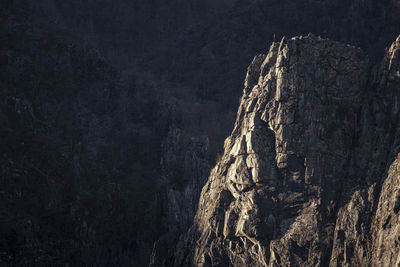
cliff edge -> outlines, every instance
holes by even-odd
[[[400,35],[386,52],[380,66],[372,66],[359,48],[309,35],[304,37],[296,37],[272,44],[267,55],[257,55],[249,67],[234,129],[224,143],[224,154],[213,169],[207,182],[202,191],[194,224],[176,251],[175,266],[379,266],[393,266],[400,263],[400,182],[399,130],[400,60]]]

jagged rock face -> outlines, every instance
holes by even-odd
[[[400,262],[400,216],[399,212],[400,208],[400,155],[398,154],[389,168],[387,176],[383,183],[375,217],[373,223],[373,248],[372,261],[374,265],[382,264],[385,266],[399,266]],[[384,62],[383,68],[385,75],[385,79],[382,85],[390,90],[393,98],[387,116],[392,119],[396,130],[391,152],[389,155],[393,158],[398,149],[399,143],[399,137],[398,133],[399,125],[399,117],[397,116],[399,109],[398,98],[399,100],[400,74],[400,36],[389,50]],[[385,62],[387,67],[385,69]]]
[[[181,129],[171,125],[168,134],[163,143],[163,153],[161,161],[162,179],[165,189],[158,205],[163,207],[164,211],[162,223],[165,230],[158,240],[155,242],[150,260],[150,266],[169,266],[173,265],[174,248],[182,235],[187,232],[193,222],[193,218],[196,212],[201,189],[205,183],[209,174],[211,167],[205,156],[209,146],[209,140],[207,136],[200,136],[190,137]]]
[[[169,182],[167,187],[168,217],[168,225],[171,227],[176,227],[179,232],[185,232],[190,226],[196,211],[202,185],[205,184],[207,177],[211,168],[205,158],[205,154],[208,148],[208,137],[202,136],[191,137],[190,140],[186,140],[187,144],[185,142],[185,134],[181,129],[172,127],[169,132],[167,137],[163,145],[164,149],[164,153],[162,159],[162,174],[167,181],[174,179],[178,181]]]
[[[399,246],[396,239],[400,236],[400,232],[396,223],[398,219],[396,206],[399,187],[398,179],[400,174],[398,170],[399,158],[399,124],[398,107],[400,77],[399,73],[400,67],[400,36],[389,49],[369,86],[371,89],[366,96],[361,127],[360,147],[356,149],[354,159],[356,163],[352,168],[353,176],[347,183],[347,190],[342,194],[341,207],[338,212],[334,236],[334,240],[330,262],[330,266],[397,266],[399,262]]]
[[[373,222],[373,238],[374,236],[373,247],[372,261],[375,266],[382,264],[385,266],[399,266],[400,262],[400,218],[399,214],[400,204],[400,155],[399,154],[391,165],[389,169],[388,175],[382,186],[382,192],[380,196],[375,218]]]
[[[384,175],[385,165],[391,163],[389,155],[395,155],[395,123],[398,106],[397,101],[399,82],[399,38],[388,51],[379,70],[371,69],[368,61],[360,49],[310,35],[281,41],[272,45],[268,54],[256,56],[249,68],[235,126],[231,136],[226,139],[224,155],[214,168],[202,192],[194,224],[187,236],[186,243],[192,250],[186,255],[177,249],[175,265],[212,266],[328,266],[348,266],[369,265],[383,260],[390,265],[396,263],[399,250],[398,243],[397,213],[399,209],[395,184],[398,177],[398,160],[389,168],[388,176]],[[381,190],[380,180],[386,178]]]

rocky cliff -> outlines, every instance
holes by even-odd
[[[173,259],[174,249],[179,240],[182,236],[190,228],[196,211],[201,189],[205,183],[209,174],[211,167],[205,156],[209,146],[209,140],[207,136],[203,136],[189,137],[181,128],[171,127],[163,143],[163,155],[161,159],[162,171],[162,182],[164,190],[161,190],[158,205],[162,207],[164,217],[161,222],[163,230],[158,239],[154,244],[150,261],[150,266],[173,266]]]
[[[234,129],[224,143],[224,154],[212,171],[208,180],[201,193],[198,210],[192,227],[175,255],[175,266],[379,266],[393,266],[400,263],[400,240],[399,215],[400,205],[399,166],[398,104],[400,92],[400,36],[387,50],[380,66],[373,66],[359,48],[309,35],[305,37],[297,37],[272,44],[267,55],[257,55],[249,67]]]

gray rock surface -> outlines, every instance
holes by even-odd
[[[182,234],[186,232],[193,222],[193,218],[196,212],[201,189],[205,183],[211,167],[205,156],[209,146],[209,140],[207,136],[188,136],[182,129],[175,127],[171,127],[162,145],[163,149],[161,162],[162,172],[162,180],[165,189],[158,205],[164,207],[164,213],[163,224],[165,231],[155,243],[153,249],[150,260],[150,266],[170,266],[174,263],[170,256],[174,254],[174,249]]]
[[[224,154],[213,170],[202,191],[194,224],[175,252],[175,266],[379,266],[394,266],[400,262],[400,227],[398,223],[400,206],[399,169],[398,106],[400,83],[400,36],[386,52],[380,67],[373,67],[359,48],[309,35],[305,37],[297,37],[272,44],[267,55],[257,55],[249,67],[234,129],[224,144]]]

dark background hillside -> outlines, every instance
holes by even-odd
[[[168,252],[188,226],[195,209],[199,192],[232,126],[247,66],[255,55],[266,51],[270,43],[285,36],[313,33],[361,47],[374,59],[381,56],[383,50],[400,31],[400,2],[363,0],[342,1],[304,0],[297,1],[259,0],[230,1],[186,0],[89,0],[83,1],[39,0],[4,0],[0,7],[0,135],[0,266],[147,266],[155,240],[157,249],[153,254],[153,261],[169,265]]]

